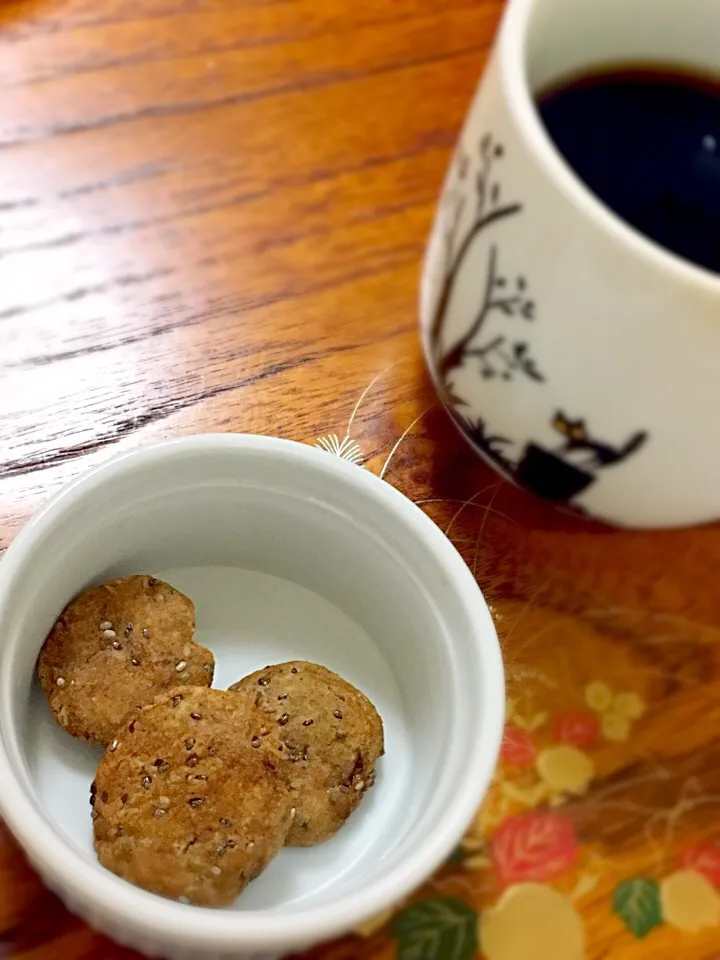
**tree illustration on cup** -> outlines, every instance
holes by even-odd
[[[475,180],[475,208],[469,229],[458,244],[458,234],[467,203],[465,186],[471,167],[470,155],[461,150],[457,157],[456,185],[449,190],[446,199],[448,226],[445,237],[445,276],[439,296],[430,334],[431,344],[437,372],[443,388],[447,388],[450,375],[470,357],[480,361],[480,374],[485,380],[497,377],[510,381],[516,372],[542,383],[544,378],[531,355],[528,343],[521,337],[500,333],[478,343],[478,339],[491,317],[498,316],[529,322],[535,320],[535,303],[528,293],[528,283],[524,276],[518,275],[511,281],[499,268],[499,252],[497,244],[491,244],[488,253],[482,299],[467,331],[448,350],[443,347],[442,336],[448,308],[454,289],[471,248],[480,234],[505,219],[520,213],[521,203],[503,203],[500,184],[493,176],[494,167],[504,156],[504,148],[487,133],[479,144],[479,167]],[[463,403],[457,398],[453,398],[456,403]]]
[[[490,431],[485,419],[468,417],[463,411],[469,404],[456,394],[451,375],[470,360],[477,360],[481,379],[511,381],[517,373],[536,383],[544,383],[546,378],[537,365],[526,339],[508,326],[488,323],[498,317],[510,324],[534,322],[537,305],[528,290],[528,281],[522,274],[512,275],[500,268],[500,251],[496,241],[489,244],[480,301],[465,332],[449,346],[444,341],[445,325],[450,304],[460,276],[478,237],[523,210],[520,202],[505,202],[495,169],[506,154],[502,145],[488,132],[480,139],[474,189],[467,190],[474,163],[470,154],[461,148],[456,156],[456,168],[444,198],[445,246],[445,271],[430,329],[430,345],[441,397],[449,411],[477,448],[525,489],[548,501],[565,504],[595,482],[598,471],[622,462],[646,444],[647,431],[637,431],[618,447],[590,436],[583,419],[571,420],[559,409],[551,420],[552,428],[563,436],[563,443],[555,449],[547,449],[532,440],[526,443],[517,462],[508,454],[516,441]],[[473,215],[467,217],[467,205],[474,195]]]

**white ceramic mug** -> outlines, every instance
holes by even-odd
[[[448,410],[477,450],[515,482],[543,498],[617,525],[644,527],[676,526],[711,520],[720,515],[720,277],[670,253],[621,220],[585,186],[551,141],[534,106],[534,93],[566,77],[611,64],[678,64],[706,71],[720,72],[720,3],[716,0],[510,0],[489,64],[470,110],[446,181],[427,253],[421,298],[421,320],[428,363]]]

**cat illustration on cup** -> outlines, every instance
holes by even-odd
[[[552,429],[564,438],[557,448],[546,448],[533,441],[526,444],[517,462],[513,463],[505,451],[505,446],[512,442],[507,438],[488,434],[483,421],[463,424],[473,442],[485,455],[513,477],[518,484],[543,499],[560,504],[565,504],[588,488],[597,478],[598,471],[618,465],[641,449],[648,439],[647,431],[637,431],[622,443],[617,445],[596,439],[589,431],[583,418],[573,420],[561,410],[557,410],[551,420]]]
[[[587,469],[597,469],[618,464],[635,452],[643,445],[647,438],[647,433],[639,430],[620,446],[615,446],[592,439],[588,433],[584,419],[572,420],[566,417],[562,411],[558,410],[551,426],[565,437],[565,443],[560,449],[560,453],[588,452],[590,456],[586,462]]]

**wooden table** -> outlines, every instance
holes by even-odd
[[[717,587],[720,530],[713,528],[658,534],[614,533],[569,520],[499,482],[460,442],[427,383],[416,332],[419,265],[441,177],[501,11],[496,0],[80,0],[3,0],[0,15],[0,537],[3,548],[48,495],[95,463],[160,437],[208,430],[265,432],[305,442],[349,435],[369,468],[417,502],[445,529],[466,558],[490,600],[507,659],[509,710],[503,757],[491,795],[452,860],[413,899],[314,958],[469,960],[481,939],[485,960],[582,960],[652,958],[707,960],[720,956],[720,591]],[[0,957],[111,959],[130,956],[71,917],[41,886],[6,833],[0,835]]]

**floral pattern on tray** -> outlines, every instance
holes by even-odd
[[[530,692],[532,685],[507,701],[507,719],[500,763],[491,791],[472,825],[444,869],[412,903],[402,904],[356,931],[367,943],[355,956],[385,956],[378,939],[394,944],[399,960],[470,960],[477,955],[490,960],[578,960],[601,955],[583,918],[583,906],[591,900],[614,919],[614,945],[664,935],[681,945],[685,940],[676,937],[705,934],[709,944],[720,938],[720,831],[683,849],[673,849],[673,834],[681,817],[690,816],[697,807],[720,802],[720,797],[704,795],[702,784],[693,778],[677,784],[678,795],[671,807],[652,807],[631,797],[635,787],[658,785],[671,790],[675,777],[657,760],[632,783],[613,785],[606,775],[617,750],[632,750],[634,734],[648,712],[647,683],[632,689],[632,675],[622,684],[599,677],[574,688],[574,695],[554,709],[545,706],[560,685],[543,672],[535,679],[540,691]],[[652,857],[637,863],[632,851],[616,855],[591,833],[592,822],[602,815],[606,831],[622,830],[628,817],[638,819],[643,839],[649,841]]]
[[[351,939],[313,952],[312,958],[427,960],[586,960],[687,956],[709,958],[720,954],[720,771],[686,771],[683,759],[656,747],[665,726],[661,703],[669,693],[676,699],[676,710],[694,724],[692,686],[717,666],[720,631],[667,613],[612,607],[585,607],[570,615],[544,600],[550,587],[526,602],[498,597],[490,605],[503,646],[508,676],[506,723],[499,766],[487,797],[462,841],[441,871],[412,898],[364,924]],[[417,500],[449,508],[432,513],[478,573],[478,540],[455,538],[460,512],[485,507],[482,531],[488,537],[488,522],[506,534],[514,522],[494,507],[497,488],[490,485],[469,500]],[[398,444],[379,465],[362,456],[361,445],[350,437],[351,420],[345,439],[319,445],[368,467],[393,482],[390,463]],[[398,441],[405,443],[421,418],[416,418]]]
[[[451,537],[484,588],[502,644],[507,674],[506,724],[500,761],[491,789],[463,839],[437,874],[409,899],[371,919],[343,940],[313,949],[306,960],[677,960],[716,960],[720,955],[720,739],[720,631],[695,601],[697,619],[653,606],[651,586],[646,608],[606,603],[607,594],[623,598],[623,582],[614,562],[594,561],[603,544],[589,543],[586,533],[567,540],[552,530],[518,525],[502,495],[508,490],[482,468],[480,487],[471,495],[452,487],[456,473],[431,465],[438,440],[424,431],[448,428],[446,420],[427,428],[439,406],[432,402],[402,419],[394,409],[387,432],[378,439],[378,422],[362,418],[360,408],[386,370],[364,389],[346,426],[317,442],[327,453],[373,471],[402,490],[413,489],[415,501]],[[63,955],[105,960],[137,957],[86,927],[41,886],[0,823],[0,887],[10,895],[0,906],[0,956],[29,957],[50,935],[63,944]],[[585,570],[593,564],[613,579],[600,591]],[[673,598],[666,583],[662,596]]]

